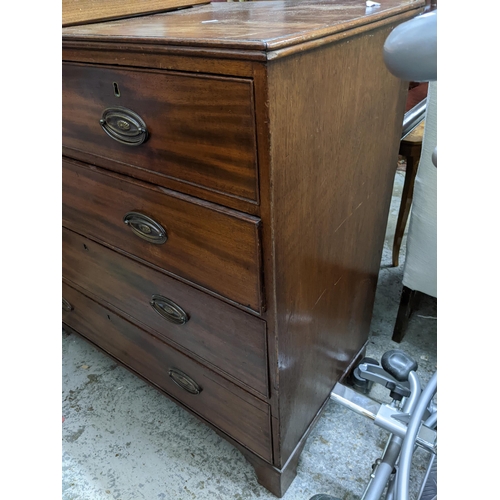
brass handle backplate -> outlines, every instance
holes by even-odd
[[[129,212],[123,217],[123,222],[130,227],[135,234],[148,242],[156,244],[164,244],[167,240],[167,235],[165,229],[158,223],[146,215],[136,212]]]
[[[73,310],[73,307],[66,299],[62,298],[62,309],[65,311],[69,312]]]
[[[156,312],[165,319],[175,324],[181,325],[186,323],[189,319],[187,313],[179,306],[174,302],[169,299],[164,297],[156,294],[151,297],[150,304],[155,311]]]
[[[196,382],[187,375],[181,371],[175,368],[169,369],[169,375],[172,380],[180,387],[186,391],[192,394],[196,395],[201,393],[202,389]]]
[[[131,146],[137,146],[145,142],[148,138],[148,132],[146,124],[142,118],[136,113],[124,107],[113,107],[104,110],[99,121],[102,128],[107,135],[113,139],[123,144]]]

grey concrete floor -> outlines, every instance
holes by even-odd
[[[236,449],[195,418],[77,336],[63,333],[62,458],[62,500],[152,500],[156,499],[173,500],[207,499],[226,500],[272,500],[276,498],[257,483],[253,469]],[[343,500],[359,499],[367,482],[373,461],[380,456],[388,433],[377,428],[368,420],[330,402],[307,442],[298,464],[298,475],[283,498],[287,500],[307,500],[316,493],[327,493]],[[382,259],[367,355],[380,359],[382,353],[391,348],[402,348],[418,361],[420,374],[425,383],[436,368],[437,338],[436,299],[425,298],[412,318],[405,338],[400,345],[390,341],[399,302],[405,251],[405,239],[403,243],[399,268],[390,268],[392,240],[405,173],[397,172],[384,250]],[[412,496],[416,498],[417,486],[423,472],[425,455],[422,451],[417,457],[412,480]],[[385,391],[374,389],[371,394],[375,399],[388,401]]]

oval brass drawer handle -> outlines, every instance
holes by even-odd
[[[62,298],[62,309],[65,311],[69,312],[73,310],[73,307],[66,299]]]
[[[160,295],[155,294],[151,296],[150,304],[152,307],[158,314],[172,323],[181,325],[186,323],[189,319],[189,317],[185,311],[173,301]]]
[[[151,218],[143,214],[136,212],[129,212],[123,217],[123,222],[131,228],[134,233],[143,239],[151,243],[158,244],[164,244],[167,240],[167,235],[165,229],[158,223]]]
[[[172,380],[180,387],[190,393],[196,395],[201,393],[202,389],[196,382],[187,375],[181,371],[175,368],[169,369],[169,375]]]
[[[113,107],[104,110],[99,121],[102,128],[108,136],[120,143],[131,146],[137,146],[145,142],[148,138],[148,132],[146,124],[142,118],[136,113],[129,109],[122,107]]]

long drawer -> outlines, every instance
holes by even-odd
[[[163,179],[171,179],[254,202],[258,201],[258,182],[256,158],[256,139],[252,80],[163,71],[122,69],[99,66],[63,63],[62,109],[63,113],[63,146],[95,155],[94,163],[99,164],[99,157],[133,168],[132,176],[161,184]]]
[[[63,283],[63,322],[152,383],[267,461],[272,461],[272,454],[269,406],[210,370],[172,348],[154,336],[138,328],[121,317]]]
[[[62,239],[63,243],[62,261],[63,277],[143,323],[161,336],[182,346],[263,395],[268,396],[267,370],[266,325],[264,321],[137,262],[67,229],[63,229]]]
[[[63,225],[81,234],[96,239],[202,287],[208,289],[261,313],[262,302],[260,240],[260,219],[147,184],[113,173],[87,166],[78,162],[63,160]]]

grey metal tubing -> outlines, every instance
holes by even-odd
[[[391,413],[387,411],[386,407],[381,406],[375,417],[374,422],[376,425],[393,434],[398,435],[402,438],[404,438],[406,434],[406,427],[398,421],[392,418]],[[411,393],[409,397],[404,399],[402,409],[403,413],[411,414],[417,403],[421,393],[421,384],[418,375],[414,372],[410,372],[408,379],[410,386],[410,391]]]
[[[396,479],[399,475],[399,471],[394,479],[389,483],[386,494],[385,500],[393,500],[396,496],[396,491],[397,483]],[[437,411],[436,411],[426,420],[425,425],[431,428],[435,427],[437,420]],[[420,388],[420,380],[417,376],[416,378],[418,382]],[[412,453],[414,453],[417,447],[415,446]],[[414,411],[414,407],[413,409],[410,411]]]
[[[409,483],[411,463],[416,439],[421,423],[424,414],[430,402],[433,398],[437,390],[437,370],[433,375],[422,393],[410,419],[407,432],[401,450],[396,488],[398,493],[398,500],[409,500]]]
[[[396,27],[387,38],[383,48],[384,61],[389,71],[402,80],[420,82],[437,80],[437,9],[412,19]]]
[[[385,499],[383,500],[394,500],[395,496],[395,488],[396,484],[395,477],[393,477],[389,483],[385,497]]]
[[[403,139],[424,119],[427,103],[427,97],[426,97],[404,115],[402,132],[401,139]]]
[[[348,387],[338,382],[334,387],[330,395],[330,398],[337,403],[342,405],[363,416],[370,418],[371,420],[375,420],[378,411],[381,405],[364,395],[359,393]]]
[[[392,435],[385,450],[382,461],[375,470],[375,477],[372,478],[361,500],[379,500],[393,471],[396,462],[398,458],[403,441],[399,436]]]
[[[433,429],[436,427],[437,423],[437,411],[436,411],[432,413],[424,423],[426,426],[432,429]]]
[[[420,379],[416,373],[416,372],[411,371],[408,377],[408,380],[410,384],[410,388],[411,394],[409,398],[405,402],[403,406],[403,411],[411,415],[419,401],[422,392]]]
[[[380,497],[385,488],[400,454],[401,447],[404,439],[396,435],[392,434],[389,439],[381,461],[375,472],[375,477],[371,479],[367,487],[361,500],[380,500]],[[403,412],[411,414],[418,403],[421,393],[421,384],[418,375],[412,371],[409,375],[408,379],[411,393],[409,397],[405,400],[402,408]]]
[[[406,424],[393,417],[399,415],[400,411],[387,405],[382,405],[379,410],[374,420],[375,425],[382,428],[392,434],[397,435],[404,439],[406,432],[407,428]]]

